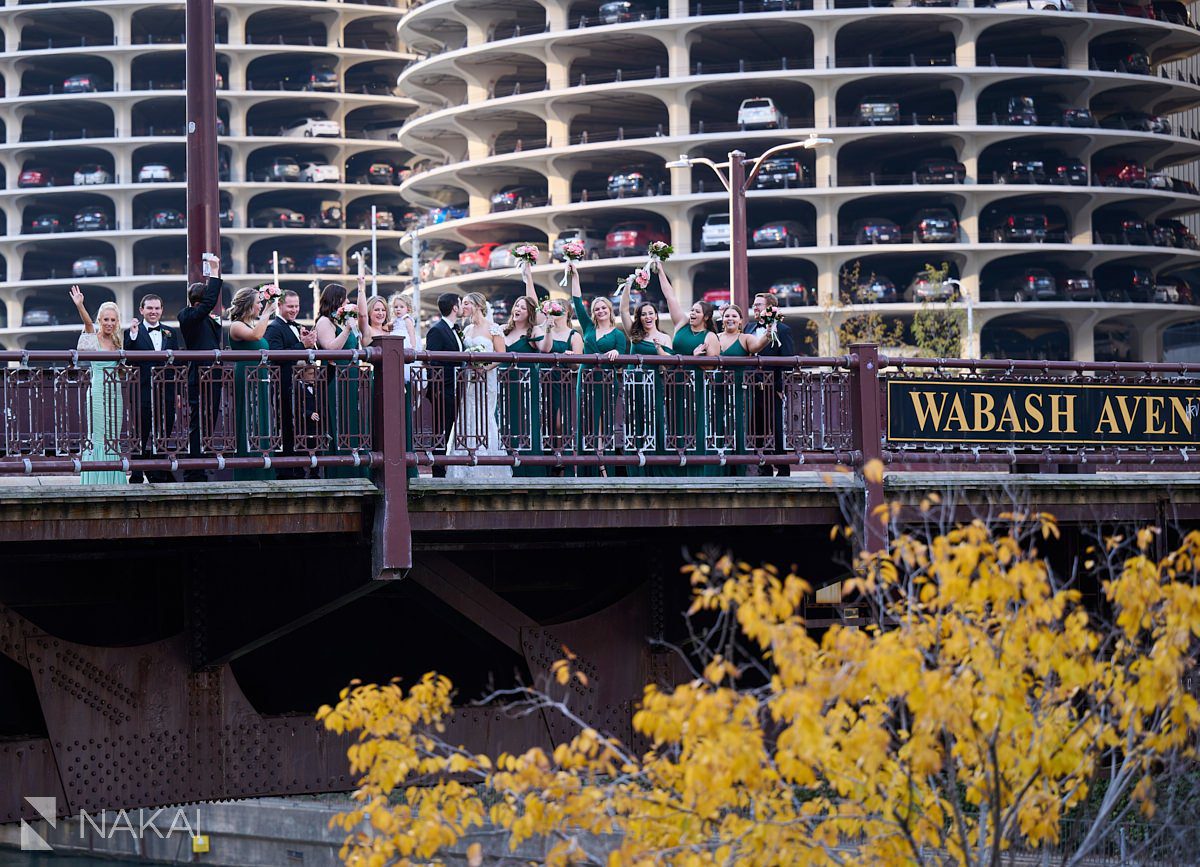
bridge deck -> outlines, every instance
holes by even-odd
[[[830,524],[841,520],[843,499],[859,496],[860,483],[848,473],[804,472],[785,478],[548,478],[476,481],[422,478],[410,482],[409,519],[416,535],[453,531],[503,532],[635,527],[774,526]],[[276,482],[224,482],[138,486],[81,486],[70,480],[52,477],[9,478],[0,483],[0,542],[41,542],[92,539],[136,539],[270,535],[305,533],[358,534],[368,529],[378,495],[376,485],[361,479]],[[976,472],[892,472],[885,479],[886,497],[916,506],[928,491],[937,490],[961,519],[1016,503],[1055,513],[1062,521],[1149,521],[1200,518],[1200,478],[1165,472],[1102,472],[1091,475],[1049,475]]]

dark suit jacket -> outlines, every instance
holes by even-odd
[[[270,350],[290,350],[301,351],[305,350],[296,330],[280,317],[276,316],[267,326],[264,336]],[[285,415],[291,406],[292,394],[292,378],[294,362],[280,363],[280,385],[282,401],[285,408]]]
[[[189,350],[213,350],[221,348],[221,327],[219,323],[211,319],[210,315],[221,299],[222,281],[219,277],[210,277],[207,282],[205,294],[201,302],[195,305],[184,308],[178,315],[179,329]]]
[[[794,341],[790,326],[782,322],[777,325],[776,332],[780,342],[778,346],[769,343],[757,354],[767,357],[789,357],[795,355]],[[751,328],[747,329],[747,334],[756,334],[762,327],[759,323],[753,322]]]
[[[429,351],[458,352],[462,348],[451,327],[445,320],[440,320],[429,329],[426,336],[425,349]],[[455,371],[461,363],[443,363],[437,365],[443,369],[445,380],[444,400],[453,407],[456,392]]]
[[[143,322],[138,329],[137,340],[130,339],[129,329],[124,330],[123,345],[127,351],[154,351],[154,346],[146,326]],[[163,362],[134,362],[140,371],[140,401],[145,406],[150,406],[152,393],[151,376],[151,369]],[[161,325],[162,351],[181,349],[179,328]]]

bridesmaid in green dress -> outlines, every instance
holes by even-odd
[[[517,368],[529,371],[528,407],[522,407],[523,387],[514,380],[512,384],[502,387],[510,437],[517,438],[523,430],[527,412],[530,447],[516,450],[518,457],[542,454],[541,443],[540,394],[540,364],[520,363]],[[506,351],[514,353],[537,353],[546,334],[540,322],[544,317],[540,310],[530,268],[526,264],[523,269],[526,294],[513,302],[508,322],[503,328]],[[548,475],[547,467],[522,464],[513,469],[513,477],[543,477]],[[513,365],[502,365],[500,369],[501,384],[505,382],[505,372],[512,369]]]
[[[577,269],[571,268],[572,301],[579,321],[584,331],[584,354],[601,354],[610,359],[628,352],[628,342],[624,333],[617,328],[612,303],[602,295],[593,300],[591,314],[584,304]],[[582,382],[587,366],[581,365],[576,393],[579,410],[580,454],[609,451],[608,442],[615,427],[612,402],[605,399],[601,385],[594,386],[589,400],[584,400]],[[581,467],[578,476],[597,476],[595,469]],[[607,476],[606,468],[601,467],[598,475]],[[585,436],[593,442],[584,442]],[[612,393],[617,394],[617,384]]]
[[[345,287],[336,283],[328,283],[323,290],[319,302],[318,318],[315,327],[318,347],[325,350],[356,349],[360,347],[356,324],[353,319],[344,327],[336,323],[334,317],[347,300],[348,294]],[[358,434],[358,386],[359,367],[347,359],[330,365],[327,361],[328,419],[327,430],[331,439],[329,453],[333,455],[346,453],[338,448],[339,410],[335,369],[350,366],[349,400],[345,410],[349,417],[347,433]],[[369,476],[369,469],[365,464],[359,467],[347,466],[325,468],[325,478],[364,478]]]
[[[717,392],[718,409],[714,432],[723,438],[727,453],[746,454],[745,428],[746,408],[743,390],[744,372],[740,369],[715,371],[714,386]],[[754,335],[747,335],[742,330],[744,315],[738,306],[731,304],[722,309],[723,332],[718,336],[721,357],[746,357],[757,354],[766,346],[770,338],[769,332],[765,329]],[[734,430],[731,437],[727,427],[727,419],[722,408],[728,406],[729,390],[732,390]],[[745,475],[745,465],[725,467],[722,475]]]
[[[676,330],[672,346],[674,354],[685,356],[717,356],[722,352],[713,321],[713,306],[707,302],[700,301],[693,304],[688,312],[686,325]],[[694,386],[676,386],[674,429],[680,437],[688,426],[684,414],[690,389],[694,408],[694,427],[696,440],[694,448],[686,454],[706,455],[705,441],[707,432],[707,417],[703,369],[697,367],[685,368],[693,373]],[[696,464],[675,469],[673,473],[689,476],[712,476],[718,474],[718,467]]]
[[[105,372],[116,367],[116,361],[91,362],[91,386],[89,396],[89,427],[91,447],[80,455],[82,461],[106,461],[119,460],[121,456],[109,450],[108,441],[116,438],[117,433],[106,418],[105,403],[106,391],[104,381]],[[77,342],[77,349],[83,351],[120,351],[122,342],[119,310],[114,302],[104,302],[96,313],[100,328],[96,328],[84,305],[84,296],[78,286],[71,286],[70,296],[85,327]],[[126,474],[119,470],[107,471],[86,471],[81,473],[80,483],[86,485],[128,484]],[[115,396],[116,417],[113,421],[119,425],[124,414],[122,396],[119,388]]]
[[[665,417],[665,400],[663,396],[663,379],[660,367],[639,368],[631,366],[628,370],[641,372],[628,383],[625,404],[627,437],[633,433],[627,445],[646,454],[664,455]],[[658,328],[658,310],[652,302],[642,300],[631,317],[630,310],[632,283],[627,283],[622,294],[620,312],[621,320],[631,343],[630,353],[638,355],[670,355],[671,338]],[[631,476],[661,476],[667,468],[660,466],[628,467],[627,474]]]
[[[549,406],[550,416],[545,422],[546,441],[551,451],[558,450],[565,454],[575,453],[575,446],[573,417],[577,411],[574,382],[568,386],[565,374],[570,373],[574,379],[574,371],[564,366],[550,385],[542,384],[543,406]],[[552,299],[541,306],[546,319],[545,333],[538,347],[544,353],[564,355],[577,355],[583,353],[583,338],[579,331],[571,327],[566,303]],[[551,467],[552,476],[574,475],[574,468]]]
[[[271,452],[269,432],[270,418],[270,392],[265,370],[257,374],[258,383],[252,386],[257,389],[257,435],[251,440],[248,422],[250,407],[248,403],[248,380],[251,368],[259,366],[260,361],[244,361],[235,364],[235,408],[237,447],[236,454],[240,457],[257,457]],[[235,293],[230,308],[230,348],[236,350],[259,350],[269,348],[264,336],[266,329],[277,307],[278,299],[274,298],[264,305],[265,288],[244,287]],[[273,469],[239,469],[233,471],[234,480],[272,480],[276,477]]]

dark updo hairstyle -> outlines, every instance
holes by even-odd
[[[714,321],[714,305],[705,301],[698,301],[697,303],[702,311],[702,323],[704,330],[716,333],[716,327]]]
[[[348,293],[346,288],[342,284],[336,283],[327,283],[322,291],[320,296],[318,318],[327,317],[332,320],[337,310],[346,302]]]

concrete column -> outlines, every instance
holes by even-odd
[[[561,31],[569,29],[569,19],[567,5],[568,4],[551,1],[542,3],[545,13],[548,28],[552,31]]]
[[[8,328],[16,328],[21,326],[23,318],[24,299],[17,293],[7,293],[3,300],[6,311]]]
[[[978,243],[980,239],[979,218],[978,205],[973,197],[969,197],[964,203],[959,215],[959,229],[964,243]]]
[[[1163,330],[1161,326],[1149,323],[1143,323],[1141,328],[1134,328],[1138,337],[1139,361],[1156,362],[1161,361],[1163,356],[1162,337]]]
[[[1086,362],[1094,361],[1095,323],[1095,316],[1089,316],[1080,321],[1067,323],[1070,329],[1071,339],[1072,360]]]
[[[133,228],[133,193],[126,191],[115,196],[114,207],[117,226],[123,231],[127,231]],[[128,153],[124,153],[125,162],[124,171],[131,171],[131,163]],[[123,179],[129,174],[122,174]]]
[[[127,46],[132,44],[132,35],[133,13],[127,11],[113,19],[113,29],[115,41],[117,45]]]
[[[829,309],[840,303],[838,296],[838,272],[837,267],[829,258],[825,264],[818,268],[817,289],[817,302],[819,307]]]
[[[687,215],[681,208],[672,213],[668,221],[672,245],[679,254],[696,252],[692,246],[692,239],[691,222]],[[674,174],[686,174],[691,170],[675,170]]]

